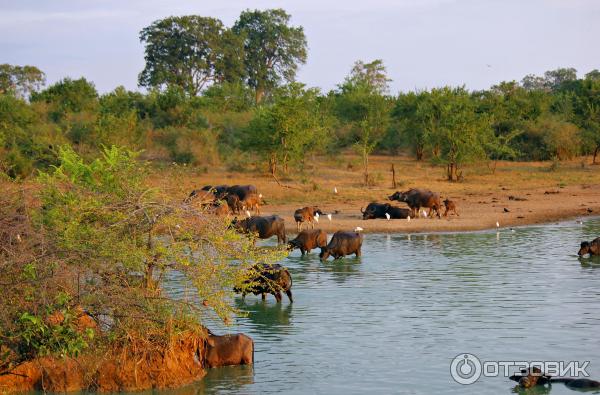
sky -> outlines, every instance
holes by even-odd
[[[48,84],[66,77],[83,77],[94,82],[100,93],[108,92],[120,85],[138,91],[137,76],[144,67],[144,49],[139,40],[139,31],[154,21],[168,16],[193,14],[218,18],[230,27],[244,9],[284,8],[292,17],[291,24],[303,26],[309,47],[307,64],[301,66],[296,80],[326,92],[342,82],[356,60],[370,61],[382,58],[391,79],[391,93],[444,86],[464,85],[469,89],[485,89],[501,81],[520,80],[527,74],[538,74],[561,67],[574,67],[580,77],[593,69],[600,69],[600,0],[368,0],[209,0],[0,0],[0,63],[36,66],[46,73]]]

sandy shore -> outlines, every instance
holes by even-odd
[[[551,222],[584,216],[600,215],[600,185],[592,186],[577,186],[553,189],[531,190],[521,194],[509,190],[498,192],[490,192],[483,195],[477,194],[469,195],[453,199],[457,202],[459,217],[453,214],[440,218],[422,218],[407,220],[389,220],[384,219],[362,220],[360,202],[335,204],[327,203],[318,206],[325,212],[333,212],[337,210],[339,214],[333,214],[331,222],[325,217],[321,217],[315,228],[320,228],[330,233],[340,230],[351,230],[358,226],[363,228],[363,232],[400,233],[465,231],[495,229],[497,221],[501,227],[508,227]],[[277,214],[285,219],[287,231],[292,234],[297,232],[293,214],[298,205],[264,205],[261,215]],[[406,207],[404,203],[391,202],[401,207]],[[510,196],[519,200],[509,199]],[[377,201],[385,202],[384,198]]]

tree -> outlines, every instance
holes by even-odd
[[[184,89],[186,93],[193,96],[198,95],[203,88],[212,83],[236,78],[241,71],[241,42],[238,38],[225,28],[220,20],[214,18],[197,16],[170,17],[156,21],[140,32],[140,41],[145,44],[145,58],[146,64],[138,79],[141,86],[159,88],[169,85],[176,85]]]
[[[544,74],[546,84],[550,89],[555,90],[561,87],[564,83],[574,81],[577,79],[577,73],[576,69],[572,68],[559,68],[555,70],[546,71]]]
[[[287,172],[289,162],[303,164],[306,155],[326,145],[327,135],[331,121],[328,113],[323,109],[319,94],[319,90],[315,88],[306,89],[304,85],[299,83],[292,83],[277,90],[274,96],[274,103],[270,106],[258,107],[248,127],[244,145],[263,153],[269,161],[271,173],[275,176],[278,164],[282,165],[284,171]]]
[[[13,94],[18,97],[23,99],[27,99],[31,93],[39,91],[45,83],[45,74],[40,70],[33,66],[14,66],[7,64],[0,64],[0,94]]]
[[[356,62],[350,74],[338,88],[337,111],[340,117],[353,125],[356,132],[355,146],[360,153],[363,163],[364,184],[369,186],[369,156],[383,138],[390,122],[390,112],[393,104],[391,100],[382,94],[388,90],[387,82],[391,80],[386,78],[385,69],[381,60],[376,60],[365,65],[361,60]]]
[[[86,111],[95,111],[98,104],[98,94],[94,84],[83,78],[75,80],[66,78],[50,86],[46,89],[38,93],[34,92],[31,96],[31,102],[44,102],[51,105],[50,116],[56,121],[62,118],[68,113],[78,113]]]
[[[255,103],[260,103],[265,95],[269,93],[283,81],[290,82],[294,81],[299,64],[305,64],[307,56],[307,43],[302,27],[289,26],[290,16],[282,9],[271,9],[263,11],[257,10],[252,11],[247,10],[242,13],[232,28],[233,32],[243,39],[244,51],[244,62],[247,84],[255,90]]]
[[[469,93],[463,87],[457,88],[446,87],[439,89],[432,89],[427,99],[420,103],[417,113],[424,122],[425,135],[428,146],[433,150],[433,161],[446,165],[448,181],[457,181],[460,177],[460,167],[464,164],[479,159],[486,158],[486,146],[494,137],[491,130],[489,118],[484,114],[477,114],[475,104]]]
[[[596,81],[600,80],[600,71],[597,69],[595,69],[585,74],[585,79],[587,80],[591,80]]]
[[[399,94],[395,101],[394,107],[391,113],[391,115],[395,122],[394,128],[390,128],[386,143],[389,145],[397,147],[402,145],[407,146],[414,152],[416,160],[420,161],[423,157],[425,146],[425,132],[423,126],[423,121],[418,117],[417,110],[420,102],[427,97],[427,92],[410,92]]]

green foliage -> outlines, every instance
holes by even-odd
[[[330,126],[330,115],[322,108],[318,89],[305,89],[304,84],[292,83],[277,91],[272,105],[257,108],[253,118],[250,122],[243,145],[263,154],[271,162],[271,170],[274,174],[277,163],[281,164],[286,172],[289,163],[297,164],[302,163],[305,155],[320,151],[327,143],[327,132]]]
[[[243,39],[245,76],[248,85],[255,90],[255,97],[256,103],[260,103],[265,95],[269,93],[283,81],[293,82],[299,65],[306,63],[307,53],[307,44],[305,35],[302,27],[289,26],[290,15],[281,9],[271,9],[263,11],[255,10],[247,10],[242,12],[232,28],[233,32]]]
[[[214,18],[189,15],[190,16],[170,17],[156,21],[140,32],[140,41],[145,44],[145,67],[139,76],[139,85],[154,88],[162,88],[166,86],[179,86],[187,95],[196,96],[208,85],[218,81],[235,80],[241,70],[241,41],[225,28],[220,20]]]
[[[57,121],[62,120],[67,113],[77,113],[87,111],[95,111],[98,104],[98,94],[93,84],[84,78],[73,80],[69,78],[65,78],[42,91],[31,95],[31,102],[45,102],[50,106],[49,115],[53,121]]]
[[[0,64],[0,94],[10,94],[22,99],[27,99],[31,93],[36,92],[45,84],[45,74],[35,66],[15,66],[8,64]]]

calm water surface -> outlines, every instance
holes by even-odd
[[[449,364],[457,354],[472,353],[483,361],[502,360],[522,360],[591,361],[588,370],[592,377],[600,380],[600,262],[577,258],[579,242],[600,236],[600,219],[593,219],[580,224],[575,221],[507,230],[471,233],[412,235],[366,234],[363,246],[363,257],[320,263],[316,251],[304,258],[297,250],[282,262],[292,272],[294,301],[277,304],[271,295],[265,302],[252,295],[234,300],[238,307],[250,313],[228,329],[215,322],[208,324],[216,333],[243,332],[255,339],[255,365],[212,369],[201,383],[168,394],[231,394],[316,393],[339,394],[361,393],[468,394],[511,394],[515,384],[504,377],[483,377],[473,385],[464,386],[452,381]],[[182,281],[174,276],[169,281],[170,293],[183,293]],[[554,394],[575,394],[561,384],[554,384],[550,392]]]

